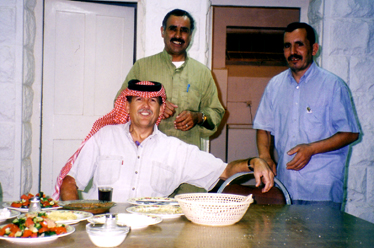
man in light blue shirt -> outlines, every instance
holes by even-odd
[[[272,78],[265,90],[254,120],[254,127],[257,131],[257,145],[260,157],[266,160],[278,178],[288,189],[294,204],[315,204],[332,206],[340,209],[343,197],[344,169],[350,144],[359,138],[359,130],[352,105],[348,87],[341,79],[329,72],[317,66],[313,61],[313,57],[317,52],[319,47],[315,40],[314,28],[305,23],[291,23],[286,29],[284,35],[284,55],[290,68]],[[274,144],[278,154],[278,166],[271,157],[271,141],[273,135]]]

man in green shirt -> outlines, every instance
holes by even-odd
[[[164,114],[164,118],[159,125],[159,129],[167,135],[176,137],[190,144],[196,145],[201,149],[201,138],[207,138],[215,133],[224,115],[225,111],[219,100],[218,95],[217,88],[210,70],[205,65],[187,56],[186,50],[190,43],[195,24],[193,18],[187,11],[176,9],[169,12],[165,17],[162,24],[161,31],[165,46],[163,51],[158,54],[138,60],[131,69],[117,95],[118,96],[123,89],[127,88],[128,81],[135,79],[142,81],[152,81],[161,82],[165,87],[167,96],[166,107]],[[192,192],[198,190],[189,188],[178,192]]]

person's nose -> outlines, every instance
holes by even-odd
[[[297,53],[296,46],[292,45],[291,46],[291,50],[290,48],[291,55],[296,54]]]
[[[182,37],[181,36],[181,30],[179,29],[177,29],[175,33],[175,37],[178,38]]]
[[[149,109],[150,107],[150,100],[148,99],[144,101],[143,108]]]

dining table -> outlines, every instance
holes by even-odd
[[[227,226],[207,226],[195,224],[190,221],[183,215],[176,218],[165,219],[160,223],[140,229],[130,230],[125,240],[119,247],[184,247],[188,248],[195,247],[223,247],[227,248],[256,247],[368,247],[374,247],[374,224],[344,212],[328,207],[297,205],[266,205],[252,204],[242,219],[235,224]],[[86,230],[87,220],[74,224],[75,231],[71,234],[49,242],[38,243],[18,244],[4,240],[0,240],[0,247],[6,248],[11,247],[60,247],[79,248],[96,247],[90,240]],[[110,213],[125,213],[130,203],[118,203],[110,209]],[[5,222],[10,224],[12,219]]]

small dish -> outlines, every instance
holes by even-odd
[[[125,213],[117,213],[119,214],[114,214],[116,221],[117,225],[125,226],[124,225],[131,227],[131,229],[139,229],[144,228],[150,225],[154,225],[159,223],[163,220],[161,217],[150,215],[140,215]],[[102,215],[96,215],[91,217],[87,219],[88,222],[96,224],[104,224],[105,222],[106,215],[104,214],[100,214]]]
[[[173,198],[159,197],[143,197],[139,198],[132,198],[128,199],[128,203],[130,203],[136,205],[176,205],[180,204]]]
[[[177,218],[183,215],[184,215],[180,206],[168,205],[162,205],[164,206],[156,205],[152,205],[150,206],[136,206],[130,207],[126,209],[127,212],[135,214],[139,214],[152,215],[160,217],[163,219],[166,219]]]
[[[93,216],[93,214],[85,211],[64,210],[56,210],[54,211],[46,211],[47,216],[58,224],[64,224],[66,225],[71,224],[75,224],[81,221],[86,220],[91,217]],[[75,216],[75,218],[72,217]]]
[[[89,237],[93,244],[99,247],[115,247],[120,245],[125,239],[130,229],[128,226],[120,226],[116,225],[115,220],[111,214],[105,214],[105,221],[104,225],[99,225],[92,223],[86,224],[86,231]]]
[[[15,218],[16,217],[20,215],[21,213],[19,211],[11,210],[8,209],[9,213],[10,211],[9,216],[4,216],[0,217],[0,223],[2,223],[9,219]],[[3,208],[1,211],[5,211]]]
[[[5,202],[4,204],[3,202],[3,207],[5,207],[9,209],[15,210],[23,213],[26,213],[30,210],[27,208],[21,208],[11,207],[11,204],[7,202]],[[41,211],[56,210],[62,208],[62,206],[58,206],[58,207],[41,208]]]

